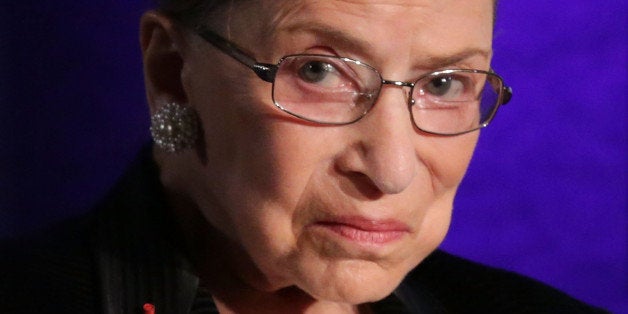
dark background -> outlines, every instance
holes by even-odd
[[[451,231],[443,246],[447,250],[475,260],[513,270],[538,278],[588,302],[608,308],[618,313],[628,313],[627,154],[627,82],[628,1],[569,0],[501,1],[496,29],[494,67],[516,91],[513,101],[501,110],[492,126],[484,130],[468,174],[459,191]],[[142,144],[148,141],[148,118],[143,89],[141,61],[137,40],[138,18],[149,5],[143,1],[0,0],[0,227],[0,236],[18,234],[87,210],[114,182]]]

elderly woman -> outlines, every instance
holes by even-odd
[[[173,0],[160,2],[157,9],[145,13],[141,21],[141,44],[154,145],[144,151],[125,177],[92,215],[68,222],[39,235],[4,245],[0,286],[1,313],[307,313],[529,313],[546,312],[585,313],[598,311],[549,287],[517,275],[475,264],[436,250],[448,230],[454,198],[482,129],[511,95],[510,89],[490,67],[495,1],[370,0],[272,0],[247,1]]]

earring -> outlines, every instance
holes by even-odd
[[[194,146],[198,136],[198,117],[195,111],[189,107],[185,107],[173,102],[163,106],[151,116],[151,124],[150,129],[152,137],[156,145],[165,151],[171,153],[177,153]]]

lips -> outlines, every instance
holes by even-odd
[[[338,217],[334,219],[316,222],[316,225],[332,232],[348,240],[365,245],[383,245],[397,240],[410,231],[408,226],[396,220],[374,220],[361,217]]]

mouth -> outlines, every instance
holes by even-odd
[[[351,242],[364,246],[383,246],[401,239],[405,234],[409,233],[410,229],[407,225],[396,220],[374,220],[361,217],[338,217],[330,220],[318,221],[315,226],[323,229]]]

